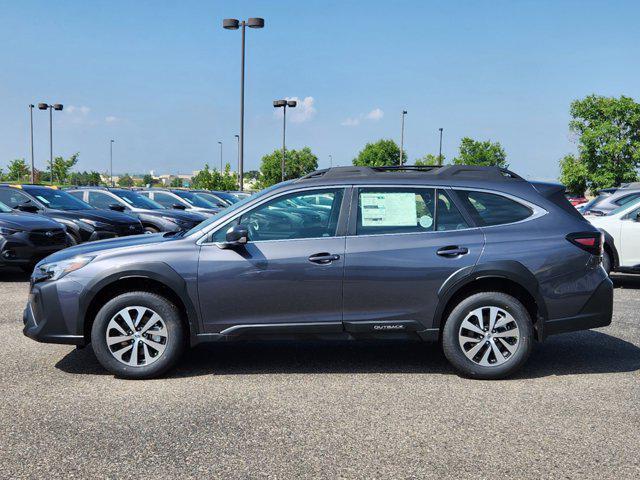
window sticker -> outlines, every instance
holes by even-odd
[[[39,195],[36,195],[36,198],[46,205],[50,204],[50,202],[45,198]]]
[[[426,229],[430,229],[433,224],[433,219],[429,216],[425,215],[420,217],[419,222],[420,226]]]
[[[417,220],[417,214],[415,194],[413,193],[392,192],[394,193],[361,193],[360,198],[362,222],[362,227],[379,226],[416,226]]]

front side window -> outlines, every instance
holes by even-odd
[[[287,240],[298,239],[332,237],[336,236],[339,215],[344,189],[327,189],[293,193],[275,198],[245,213],[241,217],[230,222],[220,228],[213,236],[213,242],[224,242],[226,238],[226,232],[231,225],[238,223],[245,226],[249,233],[249,241]],[[319,194],[330,200],[327,205],[316,205],[310,200]]]
[[[119,203],[109,195],[102,192],[96,192],[90,191],[88,197],[88,203],[97,208],[102,209],[109,209],[110,205]]]
[[[181,202],[170,194],[163,192],[154,192],[153,200],[161,205],[166,208],[172,208],[176,204],[181,204]]]
[[[0,188],[0,201],[12,208],[16,208],[18,206],[22,204],[29,203],[33,203],[26,195],[12,188]]]
[[[532,210],[528,207],[520,203],[501,195],[483,192],[473,191],[465,191],[461,190],[457,192],[467,205],[468,209],[480,226],[489,226],[507,224],[517,222],[525,219],[533,214]]]

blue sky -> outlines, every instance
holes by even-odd
[[[187,174],[205,164],[219,165],[218,141],[222,141],[225,161],[236,161],[235,135],[238,131],[240,33],[221,29],[222,18],[264,16],[266,28],[247,31],[247,56],[245,169],[258,168],[261,155],[281,146],[281,120],[274,115],[272,99],[295,96],[306,103],[288,116],[287,144],[294,149],[307,145],[318,155],[320,166],[327,166],[331,154],[335,164],[347,165],[365,143],[383,137],[400,140],[400,111],[407,108],[405,146],[411,161],[427,153],[438,153],[438,127],[444,127],[443,154],[452,159],[463,136],[501,141],[514,171],[533,178],[555,179],[559,157],[576,149],[567,129],[569,102],[589,94],[628,95],[640,100],[640,2],[540,1],[281,1],[18,1],[0,0],[0,167],[15,157],[29,158],[28,104],[43,101],[65,103],[65,112],[54,112],[54,153],[66,155],[80,151],[79,169],[107,170],[109,138],[115,139],[114,168],[117,172],[159,171]],[[35,110],[34,115],[36,164],[42,168],[48,156],[48,114]]]

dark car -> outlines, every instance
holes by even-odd
[[[139,194],[135,191],[119,188],[89,187],[83,187],[66,190],[72,195],[99,209],[124,212],[139,219],[147,233],[170,232],[191,229],[206,219],[205,215],[172,209],[168,209],[145,196]]]
[[[456,369],[471,378],[502,378],[521,368],[535,343],[555,334],[610,325],[612,315],[613,285],[602,265],[602,235],[567,202],[561,185],[529,182],[504,168],[457,166],[384,168],[340,167],[317,171],[302,178],[278,184],[237,203],[188,232],[121,239],[78,246],[56,253],[36,266],[24,319],[26,335],[38,341],[84,345],[90,342],[101,365],[117,375],[129,378],[148,378],[162,374],[176,363],[185,345],[258,337],[417,339],[441,343],[446,356]]]
[[[0,201],[12,208],[25,212],[40,214],[64,225],[66,229],[69,241],[74,244],[91,241],[145,233],[139,220],[123,213],[99,210],[73,196],[66,192],[53,187],[38,185],[0,185]]]
[[[137,191],[138,193],[147,197],[162,205],[164,207],[170,209],[186,210],[192,212],[203,214],[210,217],[218,213],[223,208],[187,190],[177,189],[150,188]]]
[[[30,272],[38,261],[51,254],[68,246],[68,242],[64,227],[60,224],[45,217],[19,212],[12,209],[0,202],[0,266],[16,266]]]

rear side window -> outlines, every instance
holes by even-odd
[[[640,193],[635,193],[633,194],[627,195],[620,198],[614,201],[613,203],[618,206],[623,206],[634,200],[638,198],[640,198]]]
[[[532,215],[532,210],[528,207],[501,195],[483,192],[471,191],[458,191],[459,195],[467,205],[470,212],[479,224],[485,226],[499,225],[517,222],[525,219]]]

